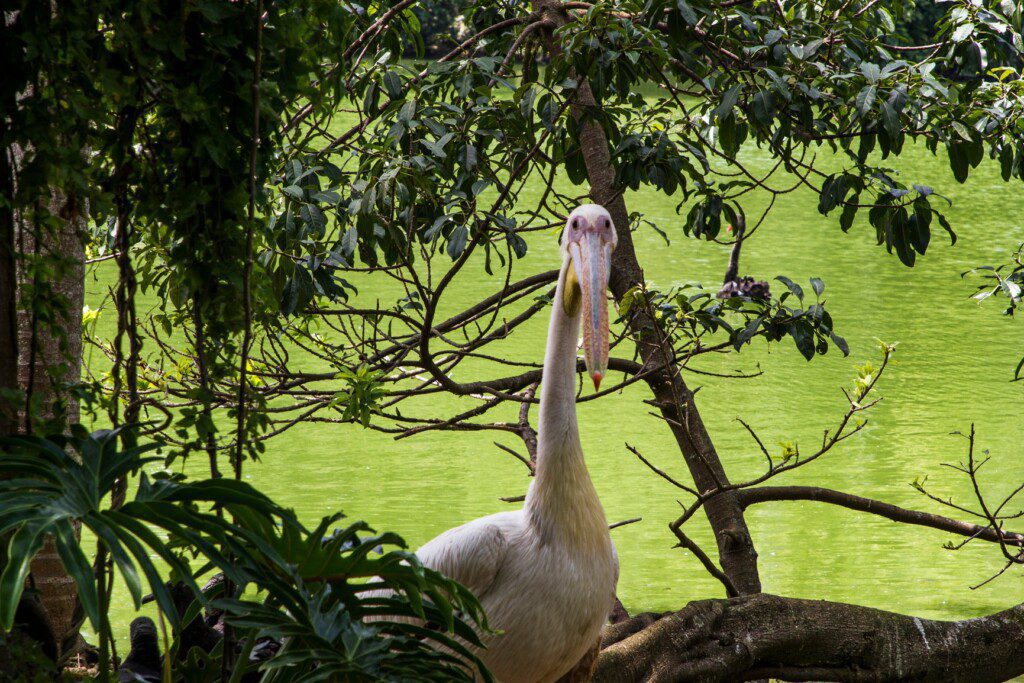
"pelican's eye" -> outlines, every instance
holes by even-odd
[[[611,223],[609,218],[605,217],[603,220],[603,226],[605,229],[609,229],[611,227]]]
[[[571,226],[573,230],[578,230],[579,228],[579,219],[576,217],[574,217],[571,222]]]

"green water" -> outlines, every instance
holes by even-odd
[[[948,434],[976,422],[980,446],[993,452],[985,480],[995,493],[1021,480],[1019,386],[1008,382],[1024,346],[1024,325],[1001,316],[998,302],[980,307],[968,298],[973,288],[958,275],[972,266],[1004,262],[1024,236],[1018,216],[1024,205],[1020,184],[1002,184],[993,165],[983,166],[964,187],[956,185],[942,160],[912,148],[897,165],[906,181],[930,184],[955,202],[948,214],[961,239],[952,249],[942,232],[935,234],[928,254],[911,270],[874,244],[874,231],[862,220],[847,234],[816,212],[816,197],[804,191],[785,195],[743,254],[743,273],[768,280],[780,273],[806,284],[808,277],[822,277],[837,329],[851,344],[849,359],[835,351],[806,363],[790,341],[770,347],[760,341],[737,356],[703,366],[715,370],[763,368],[764,376],[748,381],[692,376],[688,381],[701,388],[697,402],[732,480],[758,475],[764,461],[735,418],[750,422],[770,445],[789,439],[812,451],[823,429],[833,427],[846,406],[839,387],[852,385],[856,365],[878,358],[875,339],[900,342],[896,359],[879,388],[885,400],[871,412],[868,428],[823,459],[774,483],[817,484],[923,510],[943,512],[907,485],[926,473],[935,492],[966,497],[965,483],[941,464],[963,458],[963,442]],[[528,483],[523,465],[494,447],[495,433],[430,433],[402,441],[357,426],[308,423],[270,441],[263,463],[247,466],[246,478],[311,522],[337,509],[403,535],[414,548],[451,526],[510,507],[498,498],[523,493]],[[845,601],[936,618],[960,618],[983,614],[1018,602],[1019,575],[1012,572],[978,591],[969,588],[1001,568],[999,550],[979,541],[956,553],[942,549],[946,534],[814,503],[778,503],[756,506],[748,514],[765,590],[789,596]],[[646,389],[636,385],[622,394],[579,406],[582,440],[592,474],[611,522],[641,516],[643,521],[612,531],[622,567],[618,593],[629,610],[676,609],[690,600],[724,595],[722,589],[689,553],[675,548],[667,525],[678,513],[680,492],[648,470],[623,447],[632,443],[663,469],[685,480],[686,469],[666,427],[648,414]],[[660,286],[700,280],[718,288],[728,248],[684,238],[674,199],[644,191],[626,196],[630,210],[640,210],[673,238],[669,247],[650,229],[634,235],[647,279]],[[453,311],[500,286],[484,275],[482,264],[471,264],[451,289],[446,309]],[[520,331],[502,351],[521,360],[541,361],[547,322],[544,314]],[[517,265],[516,277],[554,267],[558,255],[552,235],[533,236],[528,257]],[[390,302],[395,288],[364,281],[361,296]],[[710,551],[715,547],[702,517],[691,522],[691,535]],[[110,275],[101,269],[90,282],[90,304],[97,305]],[[435,411],[446,416],[471,404],[431,398]],[[123,629],[133,614],[127,601],[121,601],[114,618]],[[748,149],[745,160],[756,168],[768,163],[757,149]],[[745,206],[750,216],[767,198],[753,195]]]

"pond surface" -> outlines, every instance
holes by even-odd
[[[1005,262],[1023,238],[1024,190],[1019,183],[1003,184],[993,164],[986,164],[963,186],[956,185],[943,158],[916,147],[896,163],[905,181],[929,184],[955,202],[948,215],[960,238],[954,248],[941,230],[934,233],[928,253],[910,270],[875,244],[874,231],[863,219],[844,235],[835,216],[826,219],[816,212],[817,197],[801,190],[781,197],[769,219],[744,249],[742,272],[768,281],[781,273],[806,286],[810,276],[824,279],[827,305],[852,351],[846,359],[835,349],[807,363],[789,340],[770,347],[762,341],[704,367],[718,371],[763,369],[765,375],[749,381],[690,375],[704,420],[733,481],[759,474],[764,460],[736,418],[747,420],[773,450],[778,442],[793,441],[811,452],[825,428],[833,428],[846,407],[841,388],[852,386],[856,366],[879,358],[876,339],[899,343],[896,358],[879,387],[883,402],[871,411],[867,428],[816,463],[772,482],[826,486],[917,509],[943,512],[911,488],[909,482],[927,475],[934,492],[966,498],[965,482],[943,464],[965,457],[964,441],[949,434],[977,424],[979,447],[991,451],[985,482],[996,492],[1022,479],[1020,386],[1009,382],[1024,348],[1024,323],[1002,316],[998,301],[981,306],[969,299],[974,283],[959,276],[971,267]],[[498,498],[523,493],[528,483],[522,464],[495,448],[493,433],[429,433],[402,441],[354,425],[301,425],[270,442],[263,463],[247,465],[246,478],[312,523],[335,510],[402,534],[414,548],[448,528],[509,507]],[[977,591],[970,588],[1001,568],[998,549],[978,541],[955,553],[942,548],[949,535],[817,503],[773,503],[755,506],[748,514],[765,591],[789,596],[844,601],[936,618],[963,619],[1018,603],[1020,574],[1012,572]],[[675,549],[667,525],[679,512],[680,492],[645,468],[623,445],[630,442],[663,469],[686,481],[688,474],[666,426],[648,414],[646,388],[636,385],[622,394],[580,406],[582,438],[590,469],[611,522],[642,516],[642,521],[612,531],[622,567],[618,593],[629,610],[675,610],[690,600],[724,595],[722,588],[687,551]],[[672,238],[669,246],[650,228],[634,235],[647,278],[659,286],[701,281],[718,290],[729,248],[685,238],[675,208],[679,198],[644,192],[626,196],[630,209],[657,223]],[[551,234],[532,237],[529,255],[518,265],[517,277],[554,267],[558,253]],[[507,353],[540,363],[547,323],[545,314],[519,333]],[[477,265],[453,288],[451,305],[465,304],[500,286]],[[715,548],[703,516],[691,521],[690,534],[709,551]],[[101,271],[89,284],[94,308],[105,290],[109,275]],[[388,301],[395,290],[364,285],[360,296]],[[132,611],[125,599],[114,618],[126,634]],[[744,206],[751,217],[767,198],[753,195]],[[753,147],[745,160],[756,168],[768,163]],[[437,411],[449,415],[457,404],[436,400]]]

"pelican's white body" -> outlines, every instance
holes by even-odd
[[[595,645],[613,604],[618,573],[617,558],[609,536],[606,518],[585,464],[577,426],[575,403],[577,348],[580,314],[568,315],[562,302],[569,258],[564,260],[554,300],[542,381],[539,413],[537,471],[522,510],[494,514],[445,532],[416,552],[422,563],[466,585],[481,602],[491,627],[501,633],[484,637],[487,648],[479,653],[485,664],[501,683],[544,683],[559,680]],[[572,212],[576,215],[608,217],[603,208],[589,205]]]
[[[430,542],[417,552],[424,564],[446,573],[446,568],[457,562],[487,587],[480,591],[471,579],[467,584],[481,600],[491,627],[501,633],[484,637],[486,649],[479,653],[489,670],[503,683],[543,683],[556,681],[576,664],[596,642],[612,606],[617,573],[615,558],[609,540],[602,547],[567,549],[560,543],[544,542],[535,527],[528,522],[525,510],[494,514],[448,531]],[[463,580],[456,572],[452,578]]]

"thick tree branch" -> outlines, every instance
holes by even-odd
[[[607,629],[593,681],[699,682],[752,680],[766,678],[794,681],[1005,681],[1024,672],[1024,604],[987,617],[953,622],[928,620],[849,604],[788,598],[762,594],[729,599],[693,602],[678,612],[661,615],[644,614]]]

